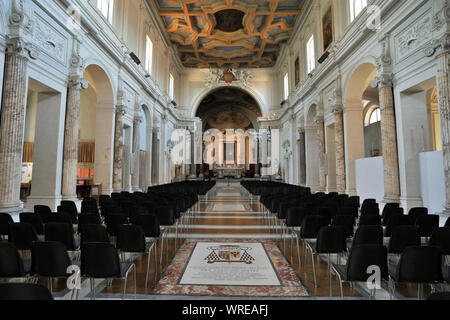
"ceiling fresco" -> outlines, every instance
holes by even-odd
[[[176,47],[183,65],[190,68],[253,68],[272,67],[275,63],[280,51],[280,45],[289,39],[300,14],[304,0],[274,0],[270,1],[250,0],[218,0],[204,1],[182,0],[148,0],[155,2],[169,38]]]

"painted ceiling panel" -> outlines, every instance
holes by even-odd
[[[214,67],[252,68],[273,67],[280,52],[281,44],[289,39],[301,13],[304,0],[273,0],[269,1],[253,0],[156,0],[147,0],[155,3],[170,39],[177,48],[182,62],[185,67],[203,68]]]

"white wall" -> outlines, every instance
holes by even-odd
[[[445,183],[443,163],[443,154],[441,150],[436,152],[424,152],[419,154],[420,164],[420,185],[423,203],[423,206],[428,208],[430,213],[434,213],[443,212],[446,198],[445,193]]]
[[[383,165],[383,157],[375,157],[373,158],[369,158],[359,159],[355,160],[356,178],[356,191],[358,196],[359,194],[362,203],[365,199],[372,198],[377,200],[377,202],[381,202],[384,198],[384,188]]]

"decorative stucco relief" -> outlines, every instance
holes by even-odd
[[[45,21],[42,17],[35,13],[34,17],[35,21],[35,25],[33,29],[33,40],[35,44],[52,58],[64,65],[68,64],[67,63],[67,48],[68,46],[67,39],[62,35],[53,27]]]

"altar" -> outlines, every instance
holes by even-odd
[[[218,178],[231,177],[239,179],[242,177],[242,171],[244,170],[243,168],[233,167],[221,167],[215,169],[218,175]]]

